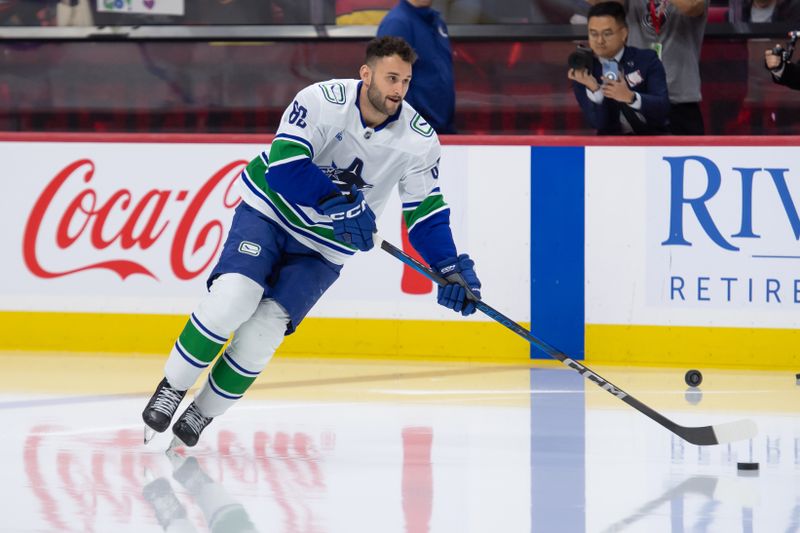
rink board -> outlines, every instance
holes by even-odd
[[[3,231],[0,246],[9,252],[0,284],[0,330],[8,349],[31,349],[166,353],[205,289],[206,279],[222,246],[238,197],[236,180],[249,159],[268,147],[270,139],[254,137],[136,136],[28,136],[21,142],[0,142],[0,153],[6,170],[2,198]],[[530,346],[482,315],[465,318],[436,304],[435,286],[384,252],[378,250],[352,257],[338,280],[281,349],[282,354],[509,360],[526,361]],[[458,249],[474,257],[488,298],[521,323],[529,323],[529,146],[446,146],[442,154],[440,186],[451,207],[451,220]],[[378,221],[382,237],[402,247],[400,199],[394,194]],[[486,220],[504,221],[512,211],[519,231],[497,233],[497,225]],[[509,193],[502,203],[484,200],[495,196],[499,187]],[[498,163],[504,167],[503,176],[496,176]]]
[[[444,138],[440,182],[450,208],[457,247],[475,257],[486,301],[572,357],[621,364],[789,367],[798,364],[798,313],[800,276],[793,273],[800,256],[795,162],[799,156],[796,138],[705,139],[701,148],[684,139],[637,140],[637,145],[607,146],[602,139],[527,137],[459,137]],[[0,285],[0,331],[8,349],[165,353],[196,303],[223,240],[237,196],[233,181],[251,156],[269,145],[270,137],[137,135],[108,136],[7,134],[0,138],[4,167],[0,245],[8,252]],[[339,280],[282,348],[285,354],[523,361],[530,355],[528,343],[484,316],[463,318],[436,305],[434,287],[386,254],[375,251],[351,259]],[[403,242],[399,200],[394,196],[379,219],[382,236],[400,247]]]
[[[762,138],[763,146],[683,146],[586,147],[585,323],[586,351],[593,358],[623,363],[643,361],[679,365],[701,362],[705,365],[790,368],[800,363],[800,270],[800,218],[796,207],[800,204],[800,149],[796,146],[772,146]]]

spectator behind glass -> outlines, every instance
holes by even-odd
[[[600,135],[627,134],[662,134],[666,132],[666,121],[670,106],[664,68],[654,51],[635,48],[625,45],[628,34],[624,8],[616,2],[605,2],[593,6],[588,13],[588,34],[590,46],[594,55],[591,70],[570,68],[568,78],[572,80],[575,95],[587,119]]]
[[[765,51],[765,66],[771,73],[774,82],[778,84],[784,85],[792,89],[800,90],[800,65],[796,62],[786,61],[782,51],[776,54],[776,50],[769,49]],[[789,57],[793,49],[792,47],[797,38],[797,32],[791,32],[792,38],[792,44],[788,47],[792,50],[786,52]]]
[[[58,0],[0,0],[0,25],[5,26],[47,26],[54,25],[56,17],[55,10]]]
[[[729,16],[729,21],[734,22],[764,23],[775,22],[800,22],[800,1],[796,0],[744,0],[730,3]]]
[[[455,107],[455,94],[452,55],[447,27],[437,11],[431,8],[432,0],[400,0],[381,22],[377,32],[378,37],[387,36],[396,36],[404,38],[418,54],[418,58],[414,65],[414,74],[406,99],[434,129],[439,134],[450,134],[456,132],[454,123]]]
[[[704,135],[705,129],[700,104],[701,98],[701,83],[699,66],[700,54],[708,13],[707,0],[624,0],[629,31],[628,45],[656,51],[665,68],[670,101],[669,130],[674,135]]]

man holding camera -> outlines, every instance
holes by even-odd
[[[791,40],[785,49],[779,45],[772,49],[766,50],[765,55],[765,66],[771,72],[773,80],[775,83],[787,86],[792,89],[800,90],[800,65],[791,62],[791,58],[795,45],[796,41],[800,35],[800,32],[794,31],[789,34]]]
[[[573,81],[573,89],[577,100],[591,125],[597,129],[598,135],[613,135],[628,134],[649,135],[666,133],[670,105],[664,68],[655,52],[626,46],[628,32],[625,11],[622,5],[616,2],[600,2],[591,7],[588,14],[588,34],[591,51],[580,49],[570,56],[568,78]]]

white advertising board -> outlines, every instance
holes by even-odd
[[[586,323],[613,324],[796,328],[800,325],[800,227],[800,178],[799,149],[787,147],[586,147]]]
[[[5,253],[0,281],[0,311],[41,311],[182,314],[190,312],[203,292],[206,278],[223,243],[238,196],[233,184],[242,168],[263,146],[246,144],[178,143],[0,142],[4,178],[0,198],[0,246]],[[442,190],[452,210],[452,225],[459,250],[470,254],[476,261],[476,269],[484,286],[484,297],[518,321],[529,321],[530,191],[530,151],[529,147],[447,146],[443,149],[440,178]],[[427,294],[407,294],[402,291],[403,264],[377,249],[354,257],[343,270],[342,276],[309,316],[326,317],[434,319],[454,320],[463,318],[435,304],[433,286]],[[382,237],[399,246],[401,241],[400,202],[395,194],[378,223]],[[508,213],[515,213],[513,231],[508,222]]]

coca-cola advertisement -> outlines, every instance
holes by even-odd
[[[118,141],[95,136],[60,136],[56,141],[0,142],[4,173],[0,215],[4,218],[0,242],[4,255],[4,274],[0,279],[0,311],[32,311],[182,314],[190,312],[204,290],[207,276],[215,264],[239,198],[237,180],[244,166],[269,143],[229,141],[223,136],[198,142],[186,138],[126,136]],[[458,247],[474,257],[484,285],[499,306],[525,322],[529,314],[526,298],[520,300],[520,281],[528,285],[528,234],[500,234],[493,229],[511,205],[527,218],[529,191],[529,147],[496,147],[444,146],[441,168],[441,187],[451,208],[451,222]],[[341,276],[309,316],[374,318],[461,319],[436,304],[433,284],[379,249],[353,257],[346,265]],[[393,195],[377,225],[383,238],[413,254],[403,227],[399,196]],[[503,180],[520,191],[503,205],[484,202],[494,187],[488,179],[497,161],[510,161]],[[504,267],[491,257],[502,249]]]

